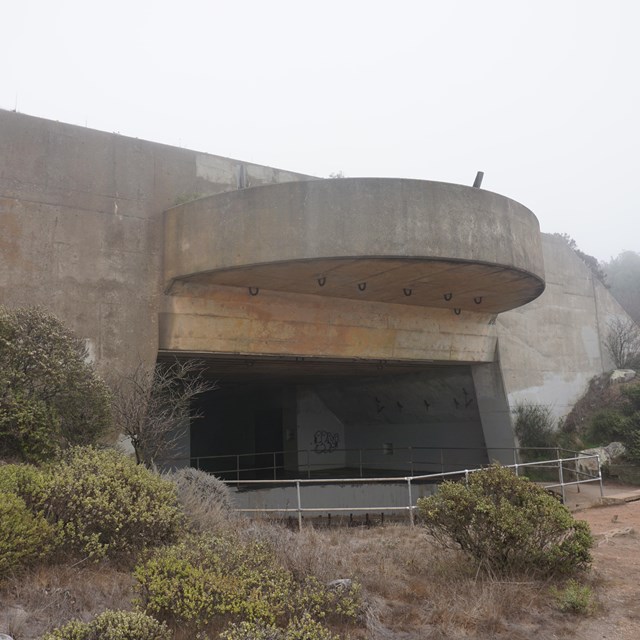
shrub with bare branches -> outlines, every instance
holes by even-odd
[[[158,363],[152,371],[140,364],[133,373],[121,376],[114,384],[114,392],[113,409],[116,423],[123,433],[130,438],[138,462],[150,467],[156,462],[170,456],[183,437],[189,427],[190,421],[200,416],[192,410],[191,403],[196,397],[217,387],[216,382],[206,378],[203,373],[204,364],[195,360],[182,361],[176,360],[171,363]]]
[[[640,368],[640,328],[631,318],[623,319],[616,317],[608,323],[608,331],[605,341],[605,347],[615,366],[620,369],[636,369]]]

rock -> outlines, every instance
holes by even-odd
[[[624,445],[620,442],[611,442],[605,449],[609,457],[609,461],[611,461],[621,457],[626,453],[626,449]]]
[[[337,579],[331,581],[326,584],[330,588],[347,590],[351,588],[352,584],[352,579]]]
[[[636,372],[631,369],[619,369],[612,372],[610,376],[610,381],[613,383],[619,383],[628,382],[632,380],[636,377]]]
[[[612,461],[622,456],[627,451],[621,442],[613,442],[605,447],[600,447],[589,449],[579,452],[579,459],[577,462],[578,470],[593,475],[598,475],[598,467],[596,458],[591,458],[582,460],[582,456],[591,456],[598,455],[600,458],[600,465],[607,465]]]
[[[597,447],[579,452],[576,463],[578,471],[583,474],[587,474],[591,476],[597,476],[599,472],[599,468],[598,459],[594,457],[586,457],[598,455],[599,457],[600,465],[605,464],[609,458],[605,448],[603,447]],[[587,479],[582,477],[579,479]]]

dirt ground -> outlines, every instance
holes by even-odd
[[[597,608],[593,615],[585,618],[577,619],[575,637],[585,640],[640,640],[640,500],[604,506],[598,506],[578,511],[575,516],[588,522],[596,539],[596,546],[593,552],[594,560],[593,564],[598,594]],[[615,493],[616,487],[606,487],[605,496]]]

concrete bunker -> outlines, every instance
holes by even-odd
[[[193,408],[202,416],[193,421],[179,464],[189,464],[230,480],[341,477],[377,477],[415,475],[475,467],[490,462],[483,422],[471,365],[465,364],[436,365],[427,363],[372,361],[344,361],[299,358],[209,358],[207,375],[218,380],[219,388],[201,397]],[[501,459],[505,452],[493,452]]]
[[[164,306],[159,316],[160,354],[202,357],[222,388],[200,400],[197,408],[204,417],[190,429],[189,463],[230,479],[306,477],[349,477],[432,473],[484,465],[491,459],[505,460],[504,450],[514,445],[498,361],[495,322],[497,315],[535,299],[545,289],[537,219],[529,210],[508,198],[469,187],[433,182],[387,179],[345,179],[290,182],[224,192],[180,205],[164,213]]]

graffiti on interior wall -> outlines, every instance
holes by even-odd
[[[453,400],[456,409],[460,409],[462,408],[466,409],[474,402],[474,398],[470,394],[463,386],[462,390],[464,397],[464,399],[461,403],[458,399],[454,397]]]
[[[315,453],[330,453],[338,448],[340,437],[338,432],[333,433],[322,430],[315,431],[313,445]]]

